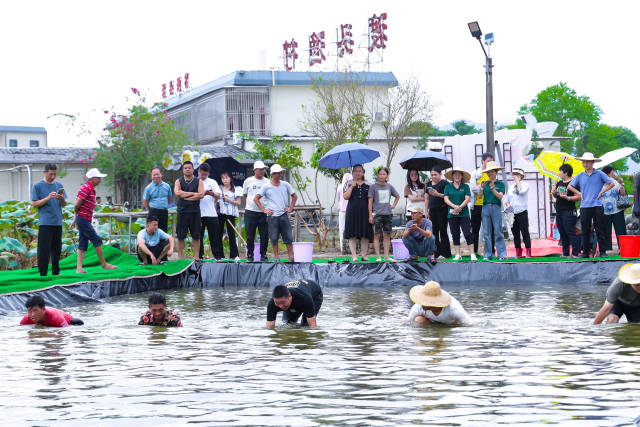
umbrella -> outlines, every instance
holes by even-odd
[[[545,150],[540,153],[534,161],[535,164],[541,174],[555,180],[560,181],[561,179],[559,175],[559,169],[562,164],[568,163],[573,169],[573,177],[584,170],[582,163],[569,154],[562,152],[549,151]]]
[[[601,168],[614,162],[622,159],[629,156],[634,153],[637,149],[629,147],[622,147],[624,148],[617,149],[606,153],[599,157],[603,160],[595,164],[597,168]]]
[[[451,167],[452,165],[451,161],[442,153],[430,151],[417,151],[417,152],[406,157],[399,162],[403,169],[415,169],[421,171],[431,170],[434,166],[438,166],[443,170]]]
[[[381,156],[378,151],[360,143],[345,143],[332,148],[318,162],[321,167],[334,170],[352,167],[359,164],[365,164]]]
[[[231,157],[220,157],[218,158],[209,158],[204,161],[211,166],[211,171],[208,177],[215,180],[221,185],[222,185],[220,174],[225,171],[229,173],[233,181],[234,186],[242,186],[243,182],[247,178],[246,167],[244,166],[235,159]]]

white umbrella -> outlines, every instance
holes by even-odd
[[[636,148],[626,147],[622,147],[624,148],[617,149],[606,153],[600,157],[602,161],[594,164],[599,169],[616,161],[624,158],[629,156],[638,150]]]

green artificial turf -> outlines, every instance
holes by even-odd
[[[169,261],[165,264],[154,266],[150,265],[142,266],[138,265],[139,261],[136,256],[129,255],[116,248],[104,245],[103,249],[105,257],[108,263],[118,266],[120,268],[113,270],[103,270],[100,264],[95,251],[91,245],[85,255],[84,268],[88,273],[76,273],[76,265],[77,259],[75,254],[69,256],[60,261],[60,275],[52,276],[50,265],[47,277],[41,277],[37,268],[0,272],[0,295],[12,293],[19,293],[48,288],[59,285],[127,279],[137,277],[152,277],[163,273],[170,276],[181,273],[193,262],[185,259],[174,261]]]

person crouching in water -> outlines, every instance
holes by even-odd
[[[53,308],[45,307],[45,300],[39,295],[33,295],[27,299],[26,303],[27,313],[20,322],[20,325],[32,325],[34,324],[51,327],[66,327],[70,325],[83,325],[84,322],[63,311]]]
[[[164,295],[157,293],[152,293],[148,299],[148,309],[141,317],[138,325],[173,327],[182,327],[180,316],[177,311],[173,311],[167,307]]]
[[[456,254],[453,261],[461,261],[460,235],[461,229],[464,236],[470,255],[471,261],[476,262],[477,258],[473,250],[473,237],[471,229],[471,220],[468,205],[470,202],[471,193],[470,188],[466,183],[470,180],[470,174],[459,167],[454,167],[444,175],[450,181],[444,190],[444,196],[445,204],[449,205],[448,222],[452,237],[454,249]]]
[[[456,325],[470,326],[474,324],[473,320],[466,312],[459,302],[447,292],[441,289],[439,283],[433,281],[429,281],[424,285],[420,285],[412,287],[409,294],[410,298],[414,304],[409,314],[409,320],[414,324],[426,326],[432,323],[437,323],[451,325],[458,324]]]
[[[322,288],[316,283],[312,281],[302,280],[296,280],[285,284],[275,286],[272,293],[272,299],[268,302],[267,309],[266,328],[271,329],[275,327],[276,316],[278,311],[283,311],[282,319],[283,323],[296,323],[302,314],[301,326],[307,326],[311,329],[315,329],[317,326],[316,318],[322,304],[323,298]]]
[[[522,168],[512,168],[512,173],[514,181],[514,185],[509,188],[507,195],[507,201],[505,207],[513,207],[514,219],[512,229],[517,258],[522,257],[521,236],[525,246],[526,258],[531,258],[531,242],[529,230],[528,210],[528,197],[529,187],[527,183],[522,181],[526,174]]]
[[[627,264],[620,268],[618,275],[609,286],[606,293],[606,300],[593,321],[593,324],[600,324],[606,318],[606,323],[618,323],[620,318],[625,315],[629,323],[640,323],[640,264]]]

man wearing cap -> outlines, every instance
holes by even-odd
[[[264,177],[265,173],[265,166],[263,162],[258,160],[253,164],[254,176],[246,179],[243,184],[243,193],[245,201],[245,207],[244,221],[246,234],[247,248],[247,259],[252,262],[254,258],[254,245],[256,230],[259,229],[260,245],[260,258],[262,262],[267,261],[266,253],[268,246],[268,227],[266,214],[261,211],[254,201],[255,196],[259,193],[263,186],[267,184],[268,180]]]
[[[257,207],[265,213],[267,217],[270,238],[276,262],[279,260],[279,251],[278,244],[279,237],[280,235],[287,248],[289,262],[294,262],[293,249],[293,240],[291,224],[289,218],[289,214],[293,211],[297,198],[297,196],[289,183],[281,180],[283,172],[283,168],[278,164],[274,164],[271,168],[271,181],[262,187],[258,194],[254,197],[254,201]]]
[[[149,215],[158,218],[158,227],[166,233],[168,230],[168,206],[172,197],[172,191],[170,185],[162,180],[162,175],[161,168],[157,166],[151,169],[151,177],[152,181],[145,189],[143,193],[143,203],[145,208],[149,213]]]
[[[88,248],[88,242],[91,241],[99,258],[102,268],[106,270],[119,268],[115,266],[107,263],[104,257],[102,247],[102,240],[95,230],[92,224],[93,213],[96,205],[96,194],[95,187],[99,185],[102,178],[108,176],[102,173],[96,168],[92,168],[87,171],[86,176],[88,181],[79,189],[74,207],[75,216],[70,226],[72,229],[77,223],[79,234],[79,238],[77,256],[77,273],[86,273],[87,271],[83,269],[83,262],[85,253]]]
[[[269,302],[267,308],[266,328],[271,329],[275,327],[277,312],[283,311],[282,319],[283,323],[296,323],[302,314],[301,326],[307,326],[311,329],[315,329],[317,325],[316,319],[323,301],[323,295],[321,287],[315,281],[305,280],[296,280],[285,284],[275,286],[272,293],[272,298]]]
[[[494,254],[491,249],[492,241],[492,236],[495,241],[495,245],[499,259],[506,259],[507,254],[506,250],[506,246],[502,229],[502,199],[506,192],[505,183],[497,179],[497,171],[505,169],[493,161],[488,161],[483,172],[489,177],[489,181],[485,181],[481,183],[483,191],[482,225],[484,233],[484,260],[490,260]]]
[[[525,174],[524,170],[520,168],[514,167],[511,172],[514,180],[514,185],[509,188],[507,195],[506,208],[513,208],[514,218],[512,229],[513,236],[516,253],[516,257],[522,257],[521,236],[525,246],[525,258],[531,258],[531,242],[529,230],[528,209],[528,195],[529,187],[527,183],[523,181]]]
[[[424,218],[423,213],[423,208],[420,206],[413,206],[410,209],[412,219],[407,222],[403,235],[402,240],[410,255],[411,260],[416,260],[420,257],[427,257],[431,263],[434,260],[433,255],[435,248],[435,238],[432,231],[432,222],[428,219]]]
[[[447,292],[441,289],[439,283],[433,281],[429,281],[424,285],[420,285],[412,287],[409,294],[411,300],[414,304],[409,314],[409,321],[415,324],[426,326],[432,323],[440,323],[440,324],[469,326],[474,325],[473,321],[458,301]]]
[[[591,152],[587,152],[581,157],[576,159],[581,160],[585,170],[577,175],[566,188],[579,196],[580,206],[580,212],[581,230],[586,230],[583,242],[583,258],[589,258],[590,250],[590,240],[588,237],[593,222],[598,239],[599,253],[599,257],[606,257],[606,244],[603,227],[604,211],[603,205],[600,199],[602,194],[614,187],[614,181],[603,172],[599,170],[594,169],[594,163],[602,160],[595,158]]]
[[[640,264],[625,264],[619,271],[618,277],[613,280],[606,293],[606,300],[594,319],[593,324],[599,324],[606,318],[606,323],[617,323],[622,315],[625,315],[629,323],[640,323]]]

